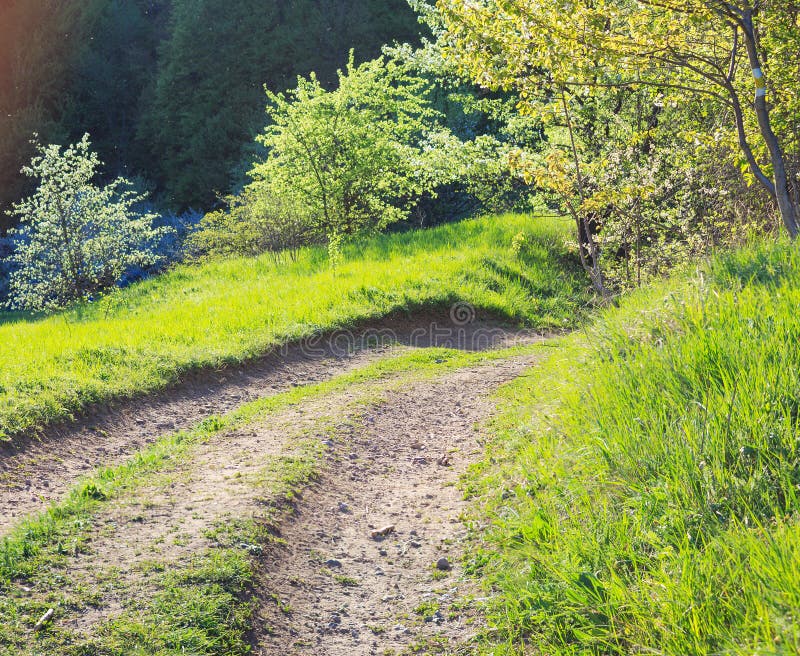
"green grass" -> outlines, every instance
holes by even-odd
[[[195,267],[184,266],[98,301],[51,317],[35,318],[9,314],[0,316],[0,439],[66,417],[97,403],[161,389],[190,371],[243,361],[258,356],[275,346],[313,334],[383,317],[394,312],[445,307],[456,301],[469,302],[486,313],[541,328],[574,326],[585,303],[585,283],[565,245],[570,226],[563,221],[519,216],[481,218],[430,230],[383,236],[347,248],[339,270],[332,272],[321,249],[304,250],[298,262],[275,268],[269,256],[216,261]],[[522,231],[528,235],[526,250],[517,258],[511,251],[512,236]]]
[[[488,459],[468,476],[467,487],[481,516],[494,518],[489,534],[478,537],[468,566],[497,593],[488,610],[492,631],[484,644],[484,654],[800,654],[800,428],[800,253],[794,245],[756,246],[719,258],[697,274],[684,276],[626,299],[620,308],[606,312],[593,328],[540,349],[550,353],[542,365],[503,390],[505,409],[495,425],[497,436]]]

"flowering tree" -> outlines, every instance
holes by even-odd
[[[15,267],[10,280],[11,307],[36,311],[56,309],[90,296],[117,283],[128,269],[137,266],[149,266],[157,262],[154,245],[167,229],[153,227],[154,215],[135,211],[134,206],[144,198],[131,190],[128,181],[118,179],[105,186],[98,186],[94,182],[100,162],[96,154],[92,152],[88,134],[81,141],[64,149],[56,145],[38,146],[30,165],[22,169],[23,174],[40,180],[38,187],[32,195],[13,207],[21,225],[13,231],[14,249],[12,260]]]

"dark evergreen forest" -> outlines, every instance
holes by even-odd
[[[295,77],[315,71],[325,85],[334,82],[336,70],[346,63],[349,50],[355,46],[357,61],[375,57],[384,43],[415,40],[420,28],[405,0],[89,0],[7,0],[0,6],[0,87],[0,231],[10,227],[5,210],[27,190],[19,169],[31,158],[34,132],[45,144],[75,141],[88,131],[109,176],[123,175],[136,180],[143,190],[152,192],[161,206],[178,211],[190,208],[207,209],[213,206],[218,195],[237,189],[253,159],[253,137],[264,125],[264,85],[277,92],[293,85]]]

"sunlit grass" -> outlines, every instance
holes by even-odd
[[[498,422],[492,457],[505,463],[476,469],[469,485],[495,524],[472,565],[498,593],[489,617],[497,630],[485,651],[494,654],[800,654],[800,530],[798,496],[800,481],[800,436],[797,423],[800,404],[800,255],[793,244],[753,247],[720,258],[705,270],[633,296],[620,309],[607,312],[591,330],[566,337],[541,366],[505,389],[506,412]]]
[[[393,312],[445,306],[463,300],[499,317],[542,328],[575,324],[584,304],[584,282],[565,246],[570,226],[559,220],[505,215],[467,221],[430,230],[383,236],[347,247],[342,265],[335,272],[329,267],[323,248],[303,251],[298,261],[276,268],[269,256],[213,261],[197,267],[184,266],[89,305],[43,319],[0,314],[0,438],[52,420],[61,419],[94,403],[162,388],[190,370],[246,360],[266,352],[270,347],[315,333],[386,316]],[[513,235],[522,230],[528,234],[527,251],[517,258],[510,249]]]

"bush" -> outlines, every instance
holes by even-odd
[[[35,193],[15,206],[13,212],[19,219],[21,225],[11,233],[15,248],[10,262],[15,269],[10,276],[10,304],[13,308],[38,311],[56,309],[75,301],[89,299],[98,292],[118,283],[130,268],[151,266],[159,260],[153,249],[169,229],[153,227],[154,214],[135,212],[134,208],[144,197],[131,190],[131,184],[120,178],[105,186],[98,186],[94,182],[100,162],[96,154],[92,152],[88,134],[81,141],[64,149],[56,145],[36,147],[37,153],[22,173],[41,181]]]
[[[285,255],[294,261],[300,248],[323,240],[324,235],[312,225],[307,212],[289,196],[276,194],[267,183],[250,185],[240,196],[227,198],[227,208],[207,214],[199,224],[199,230],[190,236],[185,244],[189,257],[220,256],[239,254],[256,255],[266,252],[272,253],[277,261]]]
[[[267,109],[271,122],[259,140],[268,150],[267,160],[254,166],[250,173],[257,188],[267,184],[273,193],[270,198],[288,196],[302,206],[317,233],[346,235],[378,230],[407,217],[416,199],[436,188],[425,162],[428,154],[423,146],[426,136],[439,129],[436,124],[439,114],[432,109],[427,97],[428,85],[424,80],[409,74],[400,63],[382,58],[356,66],[351,55],[347,70],[339,73],[339,86],[334,92],[327,91],[313,74],[308,78],[298,78],[298,87],[286,95],[267,92],[270,103]]]

